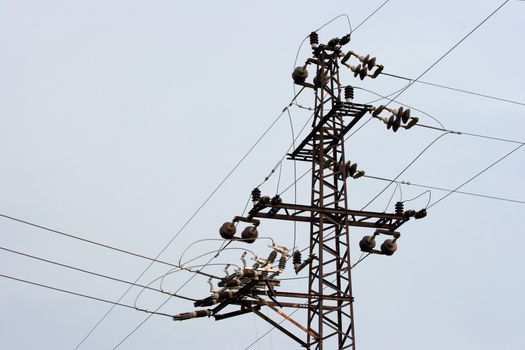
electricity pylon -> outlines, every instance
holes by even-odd
[[[272,197],[262,196],[258,188],[252,191],[253,207],[246,217],[236,217],[222,226],[220,230],[222,238],[235,239],[236,223],[247,222],[254,225],[245,228],[240,239],[248,243],[255,241],[260,219],[271,219],[310,223],[309,257],[302,262],[299,251],[293,252],[293,261],[296,273],[308,266],[308,292],[277,291],[280,284],[278,276],[284,270],[287,259],[292,253],[282,246],[274,246],[268,259],[258,259],[252,267],[247,267],[243,256],[243,268],[222,279],[219,283],[220,290],[213,290],[210,297],[195,302],[195,306],[215,306],[210,309],[175,315],[176,320],[212,315],[216,320],[253,312],[308,349],[322,349],[326,348],[355,349],[355,342],[349,226],[375,229],[373,235],[364,237],[360,242],[362,252],[391,255],[397,250],[397,239],[401,236],[396,230],[412,217],[417,219],[426,216],[426,211],[404,210],[403,203],[397,202],[393,213],[365,211],[348,209],[348,195],[347,182],[364,175],[364,171],[356,169],[358,165],[345,161],[345,137],[368,112],[387,124],[387,128],[396,131],[401,127],[407,129],[417,123],[417,118],[411,117],[409,110],[395,110],[384,106],[376,107],[353,102],[353,87],[342,85],[339,72],[341,65],[348,67],[360,79],[367,77],[376,78],[384,67],[376,63],[376,59],[369,56],[361,56],[351,51],[343,52],[342,48],[350,42],[350,35],[332,39],[326,44],[319,44],[317,33],[313,33],[309,36],[313,54],[303,66],[297,67],[292,75],[295,84],[313,90],[315,98],[312,130],[288,156],[291,160],[309,162],[311,166],[311,199],[309,205],[286,203],[278,196]],[[262,306],[267,306],[296,327],[294,332],[260,311]],[[307,309],[307,321],[301,322],[284,312],[282,308]],[[375,238],[380,235],[392,236],[383,242],[379,251],[375,249]],[[241,305],[240,310],[219,314],[228,305]],[[388,118],[382,118],[378,115],[385,109],[393,114]],[[355,66],[347,62],[354,57],[361,63]],[[273,266],[278,254],[282,254],[277,268]],[[308,70],[316,72],[308,83]],[[294,302],[283,302],[287,298],[292,298]]]

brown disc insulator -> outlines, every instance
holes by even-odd
[[[308,76],[308,72],[306,68],[304,67],[296,67],[293,72],[292,75],[293,81],[297,84],[303,84]]]
[[[236,232],[236,228],[233,222],[226,222],[220,227],[219,232],[222,238],[229,239],[233,238]]]
[[[361,251],[366,252],[370,252],[375,248],[376,244],[376,242],[374,238],[370,236],[364,236],[361,240],[359,244]]]
[[[389,256],[393,255],[396,252],[397,248],[397,244],[394,240],[390,239],[387,239],[382,243],[381,248],[381,252],[386,255]]]
[[[241,236],[244,242],[249,243],[254,243],[258,236],[258,232],[256,227],[254,226],[249,226],[245,228],[242,233]]]

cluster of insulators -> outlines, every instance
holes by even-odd
[[[346,178],[351,177],[355,179],[356,179],[365,175],[365,171],[363,170],[359,170],[357,167],[357,163],[352,163],[349,161],[345,163],[336,163],[333,165],[333,169],[335,173],[342,173],[343,177]]]
[[[312,32],[309,37],[310,41],[311,49],[315,50],[321,47],[326,48],[333,50],[340,50],[341,47],[349,43],[351,38],[349,33],[346,35],[340,38],[334,38],[329,41],[326,45],[320,45],[319,42],[319,37],[317,33],[316,32]]]
[[[369,55],[363,56],[359,55],[352,51],[350,51],[342,58],[341,63],[351,69],[355,77],[359,77],[362,81],[366,76],[370,77],[374,79],[384,70],[384,66],[376,63],[376,58]],[[356,65],[352,65],[346,62],[352,57],[357,58],[361,63]]]
[[[369,253],[378,253],[377,251],[373,251],[376,245],[376,239],[375,241],[376,233],[372,236],[364,236],[361,240],[359,244],[361,251]],[[381,244],[380,251],[383,254],[389,256],[393,255],[397,250],[397,237],[391,239],[387,239]]]
[[[420,118],[415,117],[411,117],[411,113],[410,109],[405,109],[401,107],[397,109],[390,108],[384,105],[374,108],[372,115],[383,121],[386,125],[387,129],[391,129],[395,132],[401,127],[408,129],[416,125]],[[379,114],[386,110],[392,114],[388,117],[380,117]]]
[[[258,237],[258,231],[256,225],[245,227],[241,234],[241,238],[235,238],[236,230],[236,225],[232,222],[225,222],[219,229],[220,236],[225,239],[233,240],[234,239],[242,241],[248,243],[253,243]]]

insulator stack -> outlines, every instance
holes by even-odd
[[[173,320],[178,321],[187,320],[192,318],[207,317],[211,316],[211,311],[207,310],[197,310],[197,311],[181,313],[177,314],[173,316]]]
[[[254,243],[258,236],[258,232],[256,227],[254,226],[249,226],[245,228],[242,233],[241,236],[244,242],[249,243]]]
[[[309,37],[310,39],[310,43],[312,48],[317,48],[319,44],[319,37],[317,33],[316,32],[312,32]]]
[[[396,202],[395,207],[395,213],[399,215],[403,215],[404,213],[404,203],[399,201],[400,202]]]
[[[234,224],[231,222],[226,222],[220,227],[219,232],[222,238],[229,239],[233,238],[236,232],[236,228]]]
[[[252,197],[252,201],[254,202],[258,202],[261,197],[261,190],[258,188],[254,188],[251,193]]]
[[[274,263],[276,258],[277,258],[277,251],[273,250],[272,251],[269,255],[267,260],[269,264],[273,264]]]
[[[354,98],[354,89],[352,86],[348,85],[349,86],[346,86],[344,90],[344,94],[346,102],[352,102]]]
[[[286,256],[282,255],[279,260],[279,262],[278,267],[280,271],[284,271],[285,267],[286,267],[286,263],[287,261]]]
[[[300,251],[295,251],[293,255],[293,262],[294,266],[298,264],[299,265],[301,264],[302,260],[302,255]]]

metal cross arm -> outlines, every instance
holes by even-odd
[[[324,116],[318,122],[311,131],[292,153],[290,153],[288,159],[292,159],[304,161],[311,161],[313,157],[314,153],[313,143],[316,135],[318,135],[329,120],[336,115],[347,117],[352,117],[344,127],[342,132],[344,136],[367,112],[371,112],[374,106],[361,104],[337,101],[339,102]],[[337,144],[338,140],[337,138],[330,141],[334,144]]]
[[[395,230],[409,220],[410,216],[404,214],[386,213],[352,210],[340,208],[334,208],[311,206],[295,204],[266,202],[260,201],[248,214],[248,218],[262,218],[303,222],[316,223],[319,221],[319,216],[314,214],[324,214],[324,219],[331,221],[335,224],[345,224],[352,226],[374,228],[380,228],[390,230]]]

